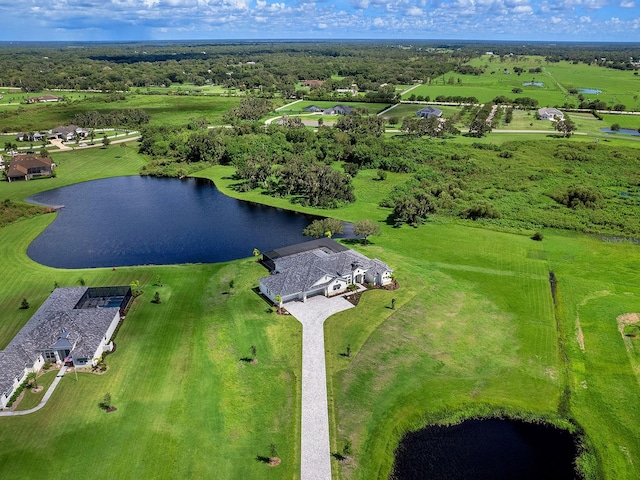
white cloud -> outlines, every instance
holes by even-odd
[[[562,22],[562,18],[554,16],[553,15],[550,19],[550,21],[554,24],[558,24]]]
[[[406,13],[410,16],[422,16],[424,12],[423,11],[423,10],[419,8],[414,6],[409,8]]]
[[[373,21],[373,26],[376,27],[383,27],[387,25],[387,22],[383,19],[379,17],[376,17]]]
[[[623,8],[634,8],[635,6],[635,2],[631,0],[624,0],[620,3],[620,7]]]
[[[581,16],[579,19],[581,23],[591,23],[592,21],[591,17],[587,16]]]

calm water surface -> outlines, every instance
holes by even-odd
[[[172,179],[132,176],[105,179],[82,183],[34,195],[28,201],[56,206],[64,205],[56,219],[27,249],[30,258],[45,265],[61,268],[82,268],[153,264],[210,263],[226,261],[251,256],[254,248],[264,251],[308,240],[300,233],[315,217],[241,201],[222,195],[210,181],[201,179]]]
[[[551,427],[508,420],[470,420],[451,427],[429,427],[405,436],[398,447],[392,480],[567,480],[578,479],[574,470],[576,451],[575,443],[571,434]]]

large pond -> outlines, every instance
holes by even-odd
[[[81,268],[155,264],[210,263],[226,261],[251,256],[254,248],[264,251],[308,240],[300,233],[315,217],[233,199],[220,193],[212,182],[202,179],[172,179],[133,176],[104,179],[77,184],[37,194],[27,199],[32,202],[55,206],[62,206],[56,219],[32,242],[27,251],[30,258],[42,264],[59,268]]]
[[[430,427],[405,435],[398,448],[392,479],[399,480],[443,479],[450,480],[466,479],[481,480],[554,480],[567,480],[578,479],[573,465],[577,454],[575,443],[571,434],[548,426],[509,420],[470,420],[451,427]]]

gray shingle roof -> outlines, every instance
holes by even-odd
[[[347,276],[353,271],[356,265],[367,271],[372,270],[376,273],[391,270],[386,264],[376,259],[372,260],[357,252],[349,249],[338,252],[332,252],[322,248],[317,248],[310,251],[289,255],[275,259],[274,275],[260,279],[261,283],[273,293],[283,296],[308,291],[312,288],[320,288],[336,278]],[[316,283],[327,275],[331,279],[321,284]]]
[[[439,117],[441,116],[443,112],[439,109],[431,106],[427,106],[419,110],[416,114],[417,116],[422,117],[430,118],[434,116]]]
[[[70,288],[58,288],[53,292],[3,351],[0,351],[0,395],[12,388],[14,378],[21,377],[25,367],[32,367],[43,349],[59,348],[70,349],[68,345],[74,346],[73,353],[76,358],[92,358],[115,316],[119,311],[119,307],[91,309],[73,309],[89,287],[72,287]]]

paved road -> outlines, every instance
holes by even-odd
[[[327,298],[319,295],[310,298],[305,302],[288,302],[283,307],[303,324],[302,372],[302,398],[301,459],[301,480],[331,480],[331,466],[325,358],[323,323],[327,317],[354,306],[342,297]]]
[[[27,410],[17,411],[0,411],[0,417],[13,416],[20,416],[29,414],[37,411],[44,407],[53,393],[53,392],[64,375],[68,367],[63,366],[60,370],[53,382],[48,389],[40,403],[35,407],[31,409]]]

